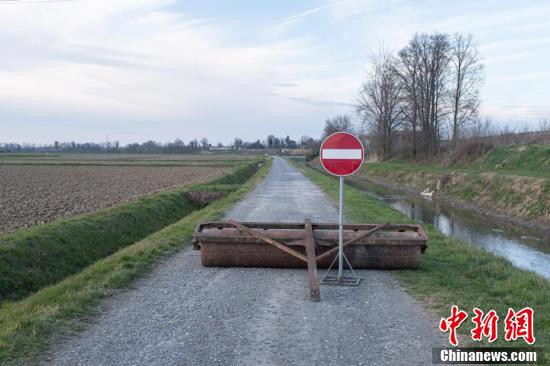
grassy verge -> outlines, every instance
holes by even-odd
[[[17,231],[0,237],[0,303],[7,299],[19,299],[43,287],[55,283],[71,274],[76,273],[97,260],[113,253],[178,220],[201,207],[201,203],[194,199],[192,192],[218,190],[225,194],[235,190],[242,183],[252,176],[257,169],[257,162],[235,167],[231,173],[213,180],[208,184],[196,184],[179,189],[155,194],[99,212],[81,215],[66,219]]]
[[[498,146],[491,150],[488,154],[478,161],[472,164],[479,168],[493,170],[506,170],[536,172],[550,172],[550,145],[535,145],[523,146],[512,145],[504,146]]]
[[[476,160],[467,162],[456,163],[450,166],[446,160],[420,163],[400,160],[393,160],[382,162],[373,162],[369,163],[369,169],[380,170],[381,174],[385,171],[393,171],[397,169],[404,172],[416,172],[420,170],[431,173],[443,174],[455,172],[474,173],[479,174],[489,172],[498,174],[538,178],[550,178],[550,145],[532,145],[526,146],[508,145],[506,146],[499,146],[492,149],[486,154]]]
[[[440,316],[449,317],[451,304],[455,304],[468,313],[471,320],[474,306],[486,311],[494,309],[500,317],[499,328],[499,339],[492,345],[509,346],[524,346],[523,341],[508,343],[503,340],[504,319],[509,307],[518,310],[526,306],[532,307],[535,311],[535,328],[536,346],[542,347],[548,360],[550,356],[550,282],[533,273],[515,268],[510,262],[466,243],[443,235],[431,225],[423,225],[429,237],[429,246],[423,257],[419,270],[404,270],[395,272],[400,280],[413,295],[429,304]],[[346,216],[356,222],[412,222],[408,218],[384,203],[366,193],[350,187],[345,187],[345,210]],[[299,163],[295,163],[301,171],[333,199],[336,200],[338,195],[338,181]],[[459,331],[462,335],[461,344],[468,344],[471,322],[467,319],[468,324],[463,324]]]
[[[443,167],[435,165],[397,161],[388,161],[384,162],[368,162],[369,168],[379,170],[381,174],[385,171],[391,171],[398,169],[404,172],[416,172],[420,171],[437,174],[464,173],[472,173],[476,174],[487,173],[489,172],[505,176],[514,176],[538,178],[550,178],[550,173],[546,170],[535,171],[531,170],[526,170],[494,169],[481,167],[476,165],[469,167],[463,166]]]
[[[114,254],[91,265],[79,273],[71,276],[53,286],[47,287],[20,301],[5,303],[0,309],[0,364],[17,364],[24,363],[47,347],[53,335],[65,329],[77,327],[78,321],[93,313],[95,307],[101,299],[124,287],[131,281],[149,270],[161,258],[189,244],[192,233],[197,223],[201,221],[215,220],[221,218],[226,210],[236,203],[266,175],[270,164],[264,164],[257,173],[237,190],[199,210],[192,213],[181,220],[157,232],[134,244],[120,250]]]

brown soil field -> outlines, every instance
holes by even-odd
[[[104,166],[202,166],[221,167],[238,164],[246,160],[254,159],[256,155],[214,154],[153,154],[149,155],[143,154],[0,154],[0,165],[45,165],[58,166],[62,165],[79,166],[83,165],[90,166],[100,165]]]
[[[27,160],[40,161],[44,160],[48,161],[52,160],[61,161],[69,160],[82,161],[121,161],[128,160],[137,161],[150,160],[201,161],[234,160],[247,160],[254,157],[250,155],[224,154],[90,154],[75,154],[71,153],[55,154],[0,154],[0,160],[7,160],[11,161],[16,160]]]
[[[207,180],[227,172],[230,168],[194,167],[172,167],[138,166],[134,167],[92,166],[28,166],[6,165],[0,167],[0,235],[25,227],[102,209],[149,194]]]

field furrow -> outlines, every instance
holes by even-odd
[[[76,214],[91,212],[106,208],[156,192],[167,190],[189,184],[201,182],[226,173],[230,168],[212,167],[168,167],[146,166],[142,167],[106,166],[38,166],[0,165],[0,235],[22,228],[72,216]]]

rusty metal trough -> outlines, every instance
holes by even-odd
[[[201,261],[203,266],[277,267],[294,268],[307,267],[307,260],[305,244],[307,223],[271,223],[249,222],[237,223],[233,221],[201,223],[197,226],[192,241],[194,249],[201,249]],[[413,269],[419,266],[422,254],[427,246],[427,236],[420,225],[410,224],[345,224],[344,229],[344,241],[347,245],[344,250],[346,256],[354,268],[391,269]],[[316,262],[318,267],[327,268],[331,263],[337,250],[338,242],[338,223],[311,223]],[[294,253],[266,242],[266,238],[284,246]]]
[[[317,267],[330,268],[338,249],[338,224],[330,223],[313,223],[307,217],[303,223],[267,223],[249,222],[241,223],[231,220],[223,222],[212,222],[199,224],[195,230],[192,241],[194,249],[201,250],[201,261],[204,266],[277,267],[294,268],[307,267],[309,274],[310,297],[312,301],[320,301],[319,280],[317,274]],[[381,269],[416,268],[420,265],[421,255],[427,247],[427,236],[420,225],[385,223],[387,224],[352,224],[344,225],[344,253],[351,266],[359,269],[372,268]]]

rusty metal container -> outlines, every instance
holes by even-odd
[[[201,250],[201,261],[203,266],[214,266],[307,268],[307,263],[261,240],[246,233],[227,222],[210,222],[200,224],[196,227],[192,241],[194,249]],[[355,241],[343,250],[354,268],[387,269],[415,269],[420,265],[421,257],[427,246],[427,235],[419,224],[387,224],[385,227],[366,237]],[[304,239],[306,235],[303,223],[275,223],[243,222],[242,225],[259,234],[277,241],[300,253],[305,255]],[[338,246],[338,223],[312,223],[316,257]],[[350,240],[376,227],[376,224],[346,224],[344,228],[344,241]],[[317,262],[318,267],[328,268],[335,256],[320,257]]]

